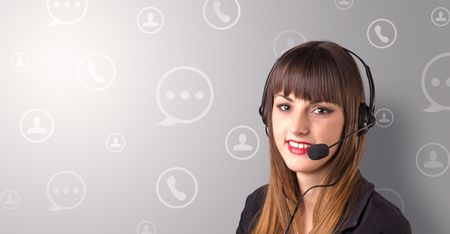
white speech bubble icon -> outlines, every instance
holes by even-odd
[[[85,197],[86,193],[86,186],[85,182],[80,175],[72,171],[60,171],[52,176],[49,180],[47,186],[47,196],[52,206],[49,211],[69,210],[77,207],[81,204]]]
[[[159,108],[166,118],[157,124],[164,126],[170,126],[179,123],[192,123],[204,117],[210,109],[213,102],[214,93],[212,83],[206,74],[197,68],[189,66],[179,66],[168,71],[160,80],[156,89],[156,100]]]
[[[82,19],[85,15],[87,11],[88,5],[88,0],[47,0],[47,10],[52,21],[49,25],[52,26],[57,26],[65,24],[72,24],[76,23]]]
[[[423,111],[432,113],[437,112],[444,110],[450,110],[450,71],[447,69],[450,65],[450,52],[448,53],[443,53],[438,55],[433,58],[428,62],[423,70],[422,75],[421,83],[423,92],[426,98],[431,104],[430,106],[423,110]]]

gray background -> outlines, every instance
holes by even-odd
[[[267,138],[257,111],[266,77],[275,59],[273,48],[277,34],[289,29],[301,32],[307,40],[332,40],[356,52],[371,66],[376,87],[376,109],[389,108],[395,117],[392,125],[387,128],[376,126],[370,130],[361,167],[362,174],[382,191],[395,191],[400,197],[388,192],[382,194],[400,207],[404,204],[404,213],[411,223],[414,233],[450,233],[449,172],[445,171],[439,176],[427,176],[420,172],[415,160],[423,153],[418,150],[428,143],[437,143],[446,148],[450,147],[448,120],[450,116],[448,109],[433,113],[422,111],[430,105],[422,88],[422,73],[427,63],[437,55],[450,52],[450,25],[439,27],[431,23],[431,12],[437,7],[450,8],[449,1],[355,1],[349,10],[339,10],[333,1],[239,1],[241,11],[238,23],[226,30],[217,30],[209,26],[202,15],[204,1],[89,1],[86,15],[77,23],[50,27],[51,18],[45,0],[33,1],[0,1],[0,130],[0,194],[8,190],[14,190],[19,196],[18,206],[13,209],[0,208],[0,233],[138,233],[138,224],[146,219],[156,226],[156,233],[234,233],[247,195],[268,181],[269,168]],[[166,72],[177,66],[191,66],[201,70],[209,77],[214,89],[213,103],[209,111],[197,121],[166,126],[158,125],[165,117],[156,100],[156,86]],[[158,177],[166,170],[173,167],[182,167],[192,172],[198,184],[198,193],[191,204],[181,209],[169,208],[158,199],[156,188]],[[47,195],[47,184],[53,175],[64,170],[76,172],[86,182],[86,196],[78,206],[69,210],[49,211],[51,203]],[[83,57],[91,53],[104,53],[114,61],[117,75],[110,87],[102,91],[91,91],[82,86],[77,76],[77,67]],[[54,132],[49,139],[41,143],[31,143],[22,136],[19,126],[22,115],[32,108],[43,108],[54,118]],[[254,157],[244,160],[235,159],[226,150],[225,139],[231,129],[242,124],[256,130],[261,144]],[[397,40],[389,48],[379,49],[369,43],[366,32],[371,22],[379,18],[388,19],[396,25]],[[164,14],[164,25],[158,33],[146,34],[135,23],[139,11],[146,7],[156,7]],[[119,153],[110,152],[105,145],[106,136],[117,131],[126,138],[126,147]],[[11,55],[22,51],[28,55],[30,66],[26,72],[14,72],[9,65]],[[176,174],[178,181],[177,188],[192,197],[192,180]],[[448,58],[434,71],[450,77]],[[442,84],[444,91],[437,102],[448,103],[450,97],[449,87]],[[448,166],[448,156],[437,147],[438,159]],[[221,0],[224,12],[232,12],[232,1]],[[182,114],[192,110],[180,104],[175,110]],[[248,135],[247,143],[255,143],[255,136]]]

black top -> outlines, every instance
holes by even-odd
[[[354,210],[348,220],[342,224],[340,233],[351,234],[357,234],[361,233],[368,234],[408,234],[412,233],[409,222],[399,209],[377,192],[374,189],[374,185],[361,176],[361,183],[357,186],[355,190],[359,190],[354,194],[359,194]],[[241,214],[239,225],[236,232],[238,234],[246,234],[251,232],[259,217],[259,211],[263,204],[268,185],[267,184],[257,189],[247,197],[244,209]],[[252,222],[253,217],[255,221]]]

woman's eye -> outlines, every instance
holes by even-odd
[[[327,114],[331,112],[331,111],[325,108],[324,108],[318,107],[320,108],[316,108],[314,111],[315,113],[322,114]]]
[[[290,106],[289,108],[289,105],[283,104],[279,104],[281,105],[277,105],[278,109],[282,110],[280,111],[285,111],[289,110]]]

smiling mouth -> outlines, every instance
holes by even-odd
[[[311,145],[312,144],[304,143],[300,143],[292,141],[288,141],[288,148],[291,153],[298,155],[305,155],[310,147]]]

